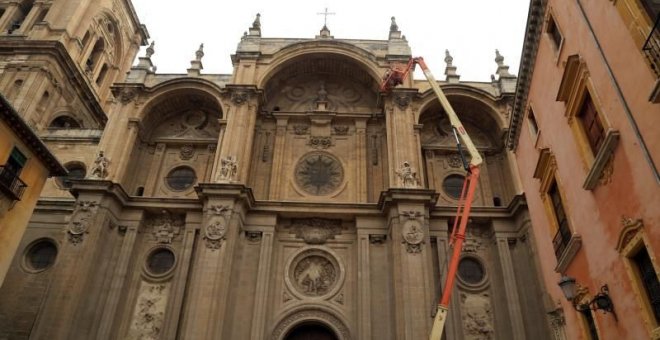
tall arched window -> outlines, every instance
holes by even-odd
[[[86,62],[86,67],[89,72],[93,71],[94,67],[98,61],[103,52],[105,48],[105,42],[103,38],[99,38],[95,44],[93,49],[89,57]]]

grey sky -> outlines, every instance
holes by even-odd
[[[387,39],[391,16],[395,16],[399,27],[408,40],[414,56],[423,56],[437,79],[444,79],[444,50],[449,48],[462,80],[474,80],[487,81],[496,69],[494,49],[499,49],[512,73],[517,73],[529,0],[466,0],[423,2],[337,0],[333,1],[294,1],[290,0],[270,1],[257,0],[228,2],[201,0],[172,1],[132,0],[141,21],[147,25],[152,40],[156,40],[155,53],[152,59],[158,68],[158,73],[185,73],[200,43],[205,43],[204,73],[232,73],[230,54],[234,53],[241,36],[248,29],[257,13],[261,13],[262,37],[283,37],[312,38],[318,34],[323,24],[323,16],[317,14],[327,8],[336,15],[328,16],[328,26],[335,39]]]

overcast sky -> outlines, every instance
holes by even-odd
[[[316,15],[325,9],[336,14],[328,16],[328,27],[335,39],[388,39],[390,16],[395,16],[399,28],[407,38],[414,56],[423,56],[437,79],[444,79],[444,50],[449,49],[462,80],[488,81],[497,68],[494,61],[495,49],[499,49],[512,73],[517,75],[529,0],[456,0],[452,1],[438,0],[429,3],[408,1],[380,1],[376,2],[339,0],[331,1],[308,0],[304,1],[281,0],[275,1],[249,0],[228,2],[212,0],[161,1],[147,0],[132,0],[140,19],[147,27],[151,37],[155,42],[155,53],[152,59],[159,73],[185,73],[200,43],[204,43],[203,73],[232,73],[230,54],[234,53],[242,35],[250,26],[257,13],[261,13],[262,37],[314,38],[323,26],[324,15]]]

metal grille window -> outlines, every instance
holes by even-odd
[[[41,271],[46,269],[50,267],[54,264],[57,254],[57,248],[52,242],[44,240],[45,241],[40,241],[32,246],[28,252],[26,258],[28,266],[32,269]]]
[[[476,284],[480,283],[484,279],[485,275],[483,267],[479,261],[473,258],[467,258],[461,259],[458,269],[458,274],[462,281],[469,284]]]
[[[458,199],[460,198],[463,186],[465,179],[462,175],[450,175],[444,179],[443,184],[443,189],[447,195],[449,195],[451,198]]]
[[[159,248],[150,254],[147,260],[147,267],[150,272],[155,275],[163,274],[169,271],[174,265],[175,257],[172,251],[168,249],[164,248]]]
[[[551,201],[553,210],[556,220],[558,226],[558,230],[553,240],[553,244],[556,257],[558,260],[567,246],[571,238],[571,232],[565,212],[558,187],[555,181],[551,186],[547,193]]]
[[[577,116],[578,116],[582,124],[592,152],[596,155],[605,138],[605,131],[602,123],[599,117],[598,113],[589,93],[586,93],[581,109]]]
[[[640,279],[641,282],[647,295],[648,300],[651,307],[651,311],[657,324],[660,324],[660,281],[658,276],[656,273],[650,258],[648,251],[646,247],[642,247],[640,251],[631,258],[637,268]]]

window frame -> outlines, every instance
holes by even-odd
[[[549,41],[549,43],[555,53],[555,63],[559,63],[560,57],[564,44],[566,38],[556,19],[553,8],[549,8],[548,12],[545,18],[544,26],[542,31]],[[550,30],[552,27],[559,35],[561,39],[558,45],[556,41],[555,42],[555,37]]]
[[[565,115],[569,126],[575,139],[586,176],[582,187],[587,190],[593,190],[599,183],[606,184],[610,182],[613,170],[614,155],[620,136],[619,131],[613,128],[609,121],[591,78],[585,61],[579,54],[568,56],[556,100],[564,102],[566,107]],[[582,120],[579,116],[588,93],[605,133],[603,141],[597,152],[593,152]]]
[[[630,281],[632,290],[642,315],[642,319],[651,338],[656,339],[660,338],[660,322],[656,321],[650,304],[649,297],[642,282],[637,268],[632,258],[644,247],[648,253],[655,272],[660,278],[660,264],[651,245],[651,243],[644,229],[644,222],[640,219],[633,219],[623,217],[621,223],[623,227],[620,233],[616,248],[622,256],[625,270]]]

